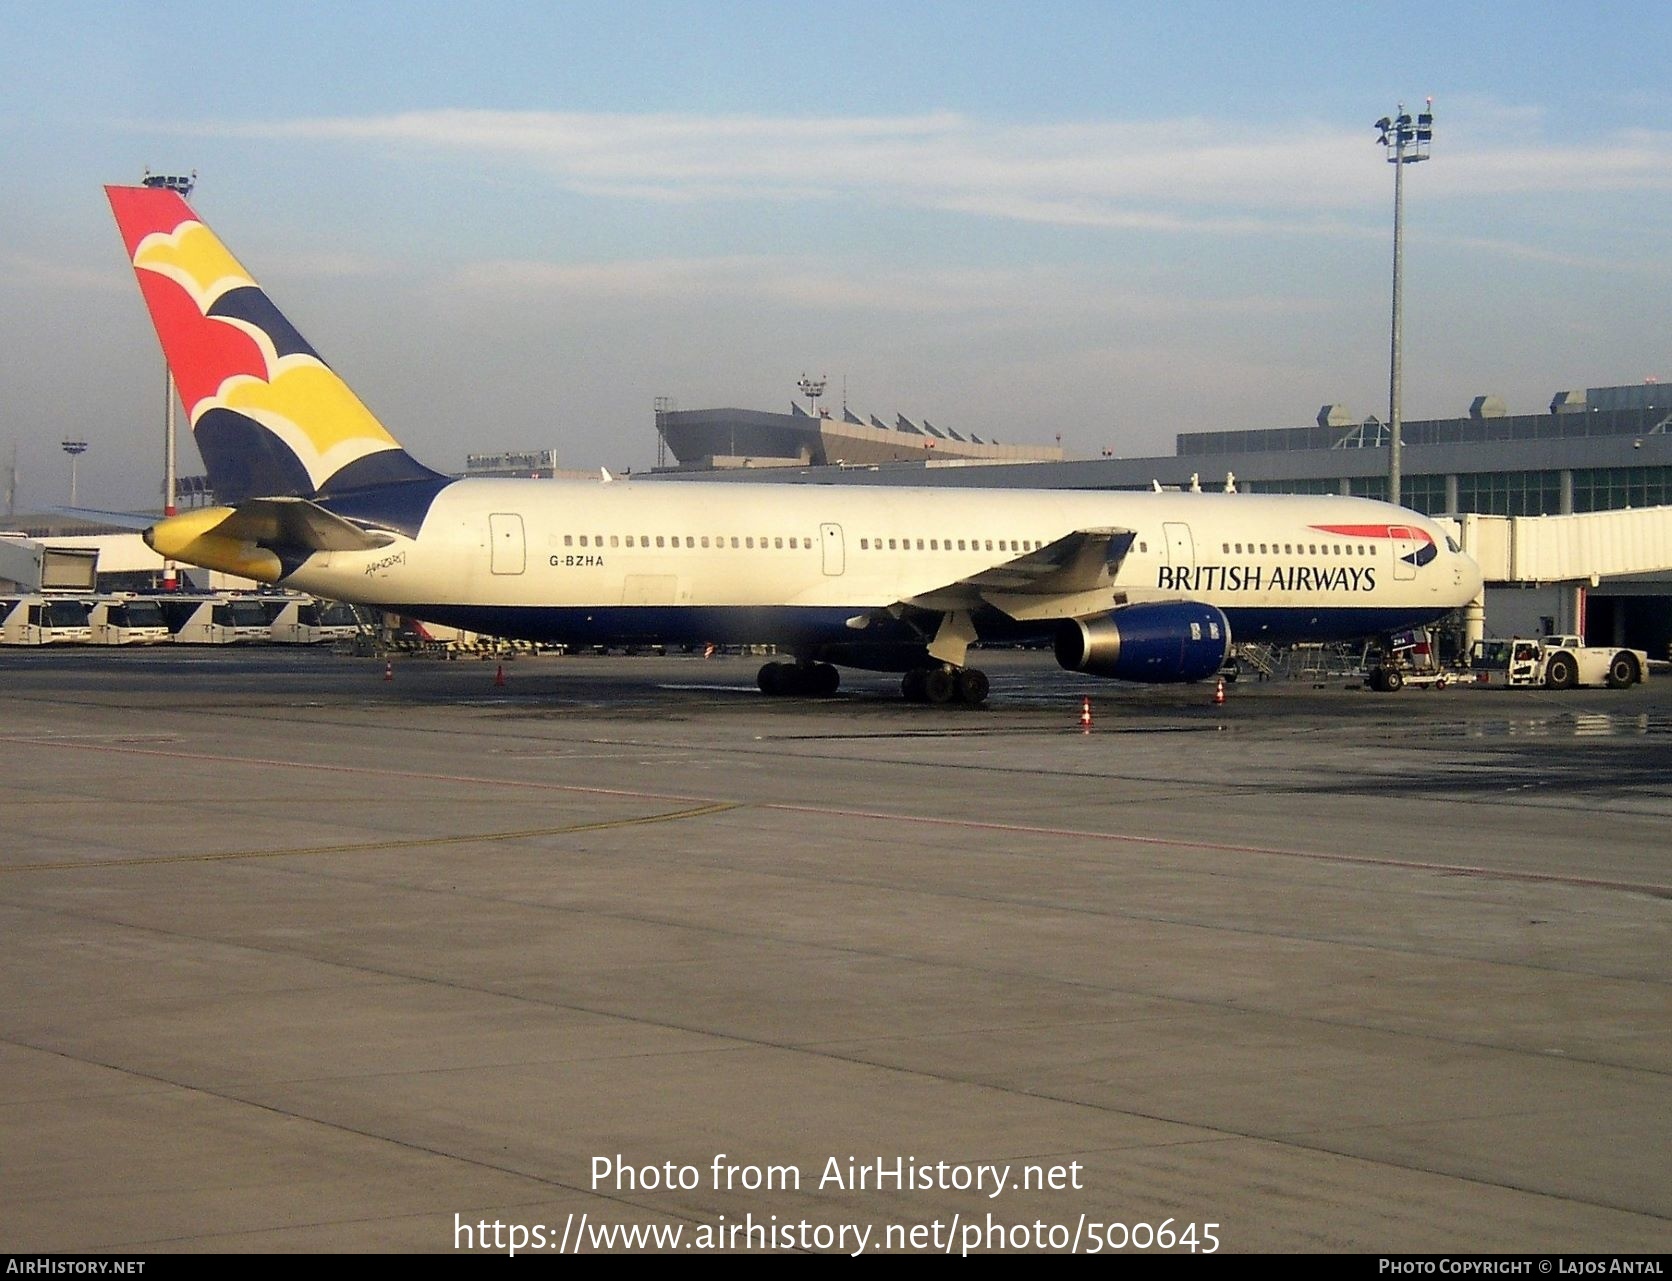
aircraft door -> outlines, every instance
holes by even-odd
[[[1419,549],[1419,544],[1412,530],[1407,527],[1389,527],[1389,533],[1393,548],[1394,562],[1393,568],[1395,580],[1415,580],[1417,567],[1415,558]]]
[[[842,527],[838,524],[826,523],[821,525],[821,540],[823,560],[823,573],[828,576],[839,576],[845,572],[845,547]]]
[[[1194,551],[1192,535],[1188,524],[1177,522],[1164,523],[1164,532],[1166,537],[1168,562],[1173,568],[1194,569]]]
[[[514,575],[523,573],[525,568],[525,538],[521,516],[513,513],[494,513],[489,516],[490,530],[490,567],[493,575]]]

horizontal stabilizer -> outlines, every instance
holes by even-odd
[[[393,534],[366,530],[309,501],[295,498],[251,499],[233,509],[224,507],[196,509],[164,520],[145,531],[145,543],[163,557],[266,582],[277,582],[315,552],[364,551],[383,547],[394,541]]]
[[[379,531],[368,531],[306,499],[281,497],[249,500],[239,505],[227,519],[214,529],[216,535],[252,542],[267,548],[321,552],[373,550],[391,544],[393,536]]]

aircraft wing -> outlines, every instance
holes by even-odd
[[[109,511],[76,507],[58,507],[49,510],[54,515],[126,529],[142,530],[156,523],[156,516],[142,513]]]
[[[921,609],[944,614],[966,612],[986,604],[1019,621],[1074,617],[1113,606],[1113,578],[1136,537],[1134,530],[1109,527],[1077,530],[1045,546],[941,587],[903,600],[893,607],[897,610]]]

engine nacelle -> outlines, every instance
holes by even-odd
[[[1130,605],[1098,618],[1064,620],[1055,636],[1055,655],[1061,667],[1103,677],[1150,683],[1174,683],[1200,680],[1218,671],[1226,661],[1231,641],[1230,627],[1223,612],[1214,606],[1195,602],[1174,601]]]

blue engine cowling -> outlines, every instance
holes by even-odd
[[[1193,682],[1212,675],[1225,664],[1231,641],[1230,627],[1221,609],[1203,603],[1174,601],[1130,605],[1098,618],[1064,620],[1055,636],[1055,655],[1062,668],[1104,677],[1151,683]]]

